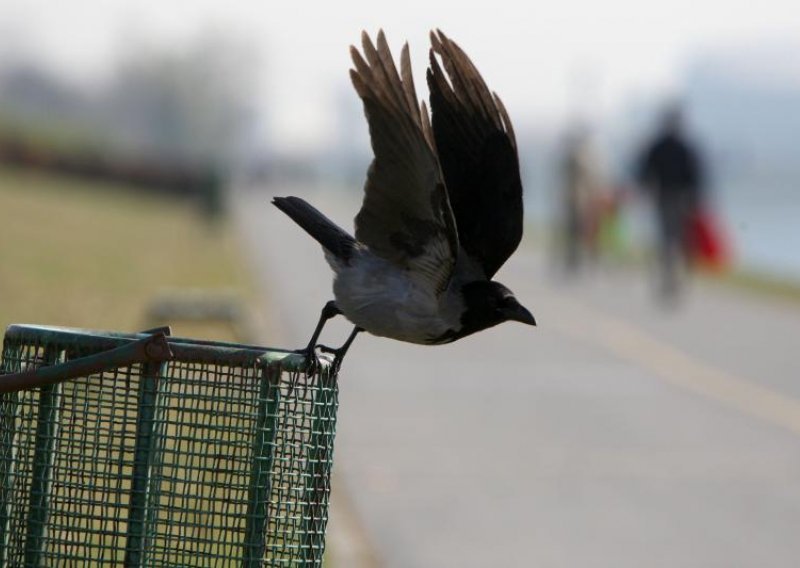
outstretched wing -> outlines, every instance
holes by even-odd
[[[427,76],[430,93],[433,135],[457,227],[460,245],[470,257],[480,264],[487,278],[491,278],[516,249],[521,239],[523,227],[522,189],[516,141],[509,117],[499,97],[488,89],[479,72],[461,48],[438,30],[431,33],[430,65]],[[437,54],[441,59],[444,71],[437,61]]]
[[[413,276],[421,278],[440,292],[447,286],[454,267],[458,248],[458,238],[446,190],[432,141],[424,136],[423,121],[412,78],[407,43],[403,48],[400,61],[401,71],[397,70],[382,30],[378,35],[376,48],[366,33],[362,34],[363,57],[354,46],[351,53],[355,69],[351,70],[352,82],[364,105],[375,157],[368,171],[362,207],[355,220],[356,238],[367,245],[375,254],[411,271]]]

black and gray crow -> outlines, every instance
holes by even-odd
[[[360,331],[408,342],[433,345],[450,342],[509,320],[535,325],[535,319],[507,287],[491,279],[517,247],[522,237],[523,207],[517,148],[513,128],[501,100],[489,90],[478,71],[462,49],[440,31],[431,32],[430,66],[427,72],[432,119],[424,103],[419,105],[411,73],[408,43],[403,46],[398,73],[383,31],[379,31],[375,46],[366,33],[362,34],[363,55],[351,45],[354,68],[350,71],[352,82],[363,103],[375,157],[368,170],[362,207],[355,219],[355,238],[305,201],[296,197],[277,197],[272,201],[323,246],[326,259],[335,274],[333,288],[335,299],[326,305],[306,351],[313,357],[317,339],[327,319],[341,313],[356,326],[346,343],[335,352],[339,361]]]

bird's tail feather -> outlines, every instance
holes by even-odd
[[[356,245],[356,240],[345,231],[318,210],[301,198],[291,196],[287,197],[274,197],[272,203],[285,213],[326,249],[336,257],[346,262],[351,258]]]

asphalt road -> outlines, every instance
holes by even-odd
[[[536,330],[512,322],[444,347],[421,347],[360,335],[343,366],[335,462],[337,489],[344,491],[384,566],[402,568],[457,567],[614,567],[797,567],[800,557],[800,310],[798,306],[698,281],[678,310],[667,311],[655,304],[646,279],[638,271],[601,269],[575,282],[557,279],[533,247],[523,247],[497,275],[538,318]],[[323,303],[330,298],[330,274],[318,246],[271,205],[267,192],[239,194],[235,209],[244,240],[287,347],[305,344]],[[327,193],[306,196],[348,229],[358,201]],[[341,321],[326,332],[323,342],[338,345],[350,329]],[[302,195],[297,188],[277,192]]]

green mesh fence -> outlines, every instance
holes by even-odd
[[[196,566],[320,566],[324,548],[330,475],[337,404],[336,374],[326,360],[313,375],[305,373],[305,358],[296,354],[247,346],[167,338],[171,359],[118,363],[59,383],[0,394],[0,567],[111,566],[185,567]],[[149,337],[145,334],[131,335],[12,325],[5,334],[0,372],[0,388],[11,373],[35,371],[43,375],[73,365],[105,359]]]

